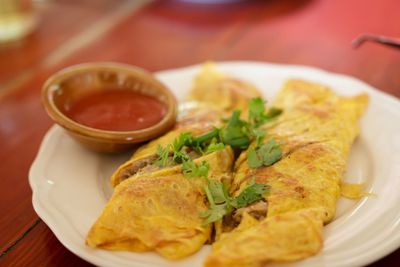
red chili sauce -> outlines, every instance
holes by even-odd
[[[137,130],[147,128],[156,124],[163,118],[166,113],[167,109],[165,105],[155,98],[132,90],[124,89],[105,89],[94,92],[79,99],[66,108],[66,115],[78,123],[94,128],[98,129],[114,131],[126,131]]]

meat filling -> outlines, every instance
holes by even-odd
[[[171,152],[169,156],[169,162],[171,163],[166,166],[161,166],[154,164],[158,157],[156,154],[134,161],[120,172],[120,180],[122,181],[138,173],[148,173],[159,170],[164,168],[169,167],[176,165],[177,164],[173,162],[173,153]],[[193,150],[189,150],[184,152],[192,159],[196,159],[202,155]]]
[[[241,221],[243,213],[247,213],[257,220],[261,220],[265,218],[267,214],[267,210],[268,206],[267,204],[268,203],[263,200],[253,204],[246,207],[240,208],[235,211],[233,215],[233,220],[238,223]]]

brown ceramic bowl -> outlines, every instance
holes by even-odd
[[[149,73],[139,68],[129,65],[104,62],[106,63],[90,63],[77,65],[64,69],[50,77],[45,83],[42,90],[42,101],[47,112],[54,121],[61,126],[78,142],[86,147],[96,151],[105,152],[120,152],[132,148],[138,143],[152,139],[161,135],[170,129],[175,123],[177,108],[177,104],[175,98],[168,88],[156,79]],[[65,108],[66,104],[90,93],[94,90],[101,90],[104,88],[121,88],[133,90],[137,92],[151,96],[155,98],[166,106],[167,110],[164,117],[157,124],[144,129],[129,131],[111,131],[92,128],[81,124],[73,120],[65,115],[66,111]]]

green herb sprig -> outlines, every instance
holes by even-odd
[[[263,199],[263,195],[269,193],[270,187],[264,184],[258,184],[255,182],[255,178],[253,178],[244,190],[236,197],[232,197],[230,196],[226,187],[224,184],[216,180],[208,180],[207,186],[205,186],[204,190],[208,199],[210,206],[208,210],[200,214],[200,218],[201,217],[205,219],[204,223],[207,224],[217,221],[221,219],[225,216],[229,214],[235,209],[242,208],[259,201]]]
[[[191,149],[201,154],[208,154],[225,148],[225,145],[217,139],[219,131],[216,127],[212,130],[202,135],[196,137],[190,132],[185,132],[181,133],[178,137],[174,139],[172,143],[164,147],[159,145],[157,148],[157,158],[154,163],[160,167],[164,167],[171,164],[181,164],[188,161],[190,158],[187,153],[186,149]]]
[[[208,172],[210,167],[208,162],[206,161],[202,161],[198,166],[193,160],[189,159],[185,161],[184,161],[182,165],[182,169],[185,176],[190,177],[202,177],[207,178],[208,176]]]
[[[257,168],[263,166],[269,166],[275,163],[281,159],[282,155],[282,150],[280,145],[273,139],[267,143],[255,148],[250,148],[247,153],[247,157],[249,166],[252,168]]]
[[[227,125],[220,130],[220,138],[223,143],[230,145],[235,148],[243,149],[247,149],[250,144],[253,140],[256,140],[257,144],[261,144],[265,135],[264,131],[260,129],[261,126],[271,121],[282,113],[282,109],[271,108],[267,113],[265,109],[265,104],[263,100],[259,97],[251,100],[249,104],[249,116],[247,121],[240,119],[241,110],[235,110],[227,121]]]
[[[198,177],[203,177],[207,182],[204,190],[210,205],[208,210],[200,214],[206,224],[212,223],[221,219],[226,215],[230,214],[235,209],[242,208],[261,200],[265,194],[269,193],[270,186],[262,184],[256,184],[254,177],[238,196],[234,197],[230,196],[226,186],[221,182],[208,178],[210,165],[206,160],[197,165],[189,156],[188,151],[192,150],[203,155],[224,149],[226,145],[243,150],[247,149],[254,140],[256,145],[248,150],[248,163],[251,168],[257,168],[263,166],[270,166],[282,158],[282,151],[280,145],[273,139],[264,145],[265,131],[261,127],[281,114],[282,110],[276,108],[272,108],[266,113],[264,101],[260,98],[253,98],[249,104],[249,115],[247,120],[240,119],[241,111],[236,109],[226,121],[226,124],[220,128],[215,128],[199,136],[194,136],[189,132],[182,133],[170,144],[164,147],[159,145],[157,148],[157,158],[154,163],[159,166],[162,167],[172,164],[182,164],[182,170],[184,175],[189,178]]]

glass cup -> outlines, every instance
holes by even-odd
[[[6,43],[18,40],[24,37],[30,33],[35,28],[37,21],[36,15],[35,15],[32,2],[31,0],[0,0],[0,43]]]

